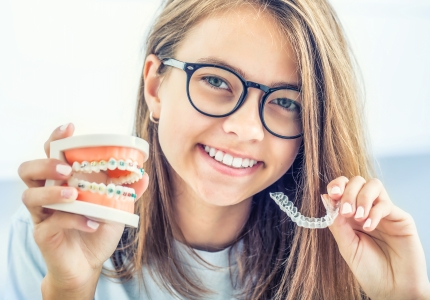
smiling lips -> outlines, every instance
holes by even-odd
[[[206,145],[203,145],[204,149],[209,155],[209,156],[222,163],[226,165],[231,167],[240,169],[243,168],[250,168],[254,166],[257,162],[256,160],[245,158],[234,157],[231,155],[222,151]]]
[[[73,172],[72,177],[68,180],[67,185],[77,188],[78,192],[78,200],[122,210],[127,212],[134,213],[134,203],[137,197],[134,187],[142,178],[144,171],[141,167],[143,164],[144,158],[142,153],[136,149],[112,146],[100,147],[83,148],[68,150],[64,152],[65,157],[68,163],[72,165]]]

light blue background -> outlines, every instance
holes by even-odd
[[[0,0],[0,189],[1,193],[0,226],[0,270],[0,297],[2,293],[6,264],[6,249],[9,219],[18,206],[25,186],[20,182],[16,172],[19,164],[24,161],[44,157],[43,144],[55,126],[74,121],[78,134],[93,133],[131,133],[138,82],[143,59],[141,51],[144,35],[155,14],[159,1],[78,0],[74,1],[35,0]],[[430,235],[427,228],[430,211],[430,199],[428,191],[430,178],[430,1],[364,0],[338,0],[332,1],[344,26],[362,72],[366,94],[366,113],[369,135],[378,171],[394,203],[414,216],[428,262],[430,259]]]

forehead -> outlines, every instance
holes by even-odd
[[[200,59],[209,58],[214,58],[240,69],[245,73],[246,80],[250,80],[265,84],[278,81],[285,81],[297,84],[299,79],[295,54],[289,41],[272,16],[249,5],[246,5],[205,17],[189,31],[177,50],[175,58],[188,62],[195,62]]]

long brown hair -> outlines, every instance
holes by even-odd
[[[302,115],[304,134],[301,149],[289,171],[280,179],[253,197],[250,215],[238,239],[243,242],[243,247],[235,247],[237,240],[231,248],[238,262],[237,276],[232,276],[232,283],[241,293],[238,298],[250,299],[365,299],[357,282],[338,251],[335,241],[328,229],[318,230],[305,229],[295,226],[268,196],[269,191],[283,191],[291,197],[304,215],[318,217],[326,213],[319,197],[326,189],[328,182],[341,175],[349,177],[360,175],[368,179],[371,172],[366,150],[361,119],[362,108],[359,100],[360,96],[350,51],[346,42],[336,14],[326,0],[172,0],[167,2],[152,27],[146,44],[146,55],[155,54],[160,58],[175,57],[175,51],[191,28],[203,18],[211,14],[236,8],[242,5],[253,5],[256,9],[272,16],[295,50],[301,77],[303,106]],[[168,168],[169,164],[164,156],[158,140],[157,125],[149,121],[149,112],[144,97],[144,82],[142,77],[140,87],[135,126],[136,135],[145,139],[150,143],[150,157],[144,167],[151,179],[148,189],[136,204],[136,210],[141,216],[140,227],[136,230],[126,230],[112,259],[116,268],[116,276],[126,280],[136,275],[142,281],[142,267],[147,268],[151,275],[172,294],[176,293],[188,299],[200,299],[209,292],[179,261],[174,246],[174,237],[183,237],[175,221]],[[161,67],[160,76],[165,71]]]

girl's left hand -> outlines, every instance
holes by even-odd
[[[372,300],[381,299],[430,299],[430,285],[427,273],[424,252],[420,242],[414,221],[411,216],[393,204],[381,182],[375,178],[368,181],[358,176],[351,179],[340,177],[332,181],[328,186],[328,195],[332,200],[341,202],[338,216],[330,229],[338,245],[340,252],[365,292]]]

